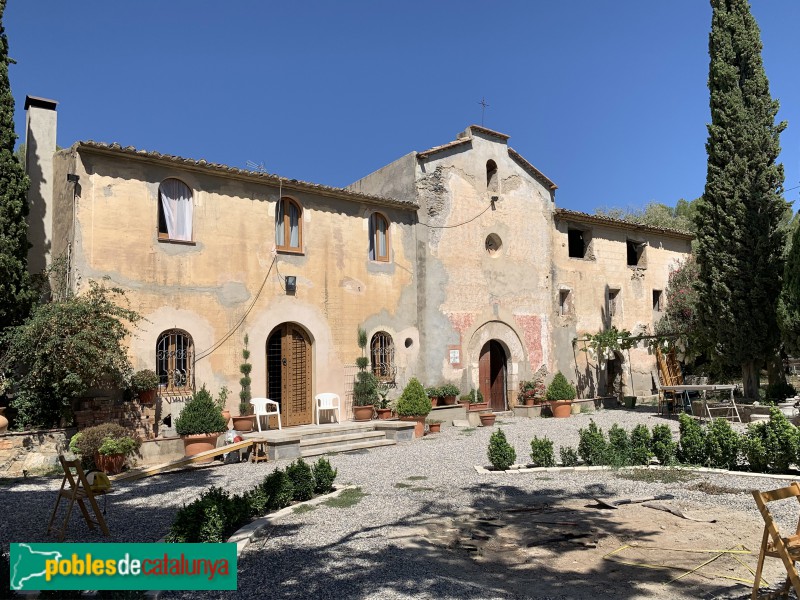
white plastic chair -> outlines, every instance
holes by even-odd
[[[261,417],[277,416],[278,422],[278,430],[282,429],[279,405],[277,402],[266,398],[252,398],[250,402],[253,406],[259,433],[262,431],[261,424]]]
[[[340,397],[334,393],[321,393],[315,396],[316,406],[316,421],[318,426],[320,423],[320,412],[323,410],[335,410],[336,422],[340,424]]]

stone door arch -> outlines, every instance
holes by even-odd
[[[526,359],[521,339],[513,328],[503,321],[489,321],[477,328],[470,338],[466,351],[471,367],[470,384],[473,388],[481,390],[485,400],[495,410],[506,410],[509,399],[514,397],[518,387],[518,375],[520,367]],[[483,355],[483,377],[481,367],[481,359]]]

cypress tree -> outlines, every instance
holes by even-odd
[[[14,153],[14,148],[17,137],[14,131],[14,100],[11,92],[8,73],[9,69],[8,44],[2,20],[7,0],[0,0],[0,329],[20,323],[27,315],[33,299],[30,277],[27,268],[27,257],[28,249],[26,217],[28,213],[27,193],[29,182],[28,178]]]
[[[800,352],[800,226],[793,231],[792,243],[786,259],[784,274],[783,286],[778,304],[778,320],[785,349],[790,355],[797,356]]]
[[[787,204],[782,197],[784,176],[782,165],[776,162],[780,151],[779,136],[786,126],[786,122],[774,123],[779,106],[770,96],[768,81],[762,64],[760,32],[746,0],[710,0],[713,12],[709,44],[710,63],[709,80],[711,119],[707,144],[708,163],[705,191],[697,211],[698,240],[697,257],[700,265],[698,315],[701,337],[714,364],[723,371],[741,367],[746,397],[757,397],[760,368],[776,351],[780,338],[776,315],[776,308],[783,272],[784,231],[779,225]]]

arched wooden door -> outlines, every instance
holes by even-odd
[[[481,350],[479,361],[479,387],[484,399],[492,410],[501,411],[506,411],[506,355],[501,345],[496,340],[491,340],[485,344]]]
[[[268,337],[266,347],[267,369],[267,397],[279,403],[283,426],[295,426],[313,423],[312,374],[311,345],[308,335],[300,326],[294,323],[283,323],[274,329]]]

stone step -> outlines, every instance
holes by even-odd
[[[363,431],[365,432],[348,433],[337,435],[330,435],[325,437],[303,438],[300,442],[301,451],[305,448],[349,442],[364,441],[368,441],[372,439],[386,439],[386,434],[382,431]]]
[[[346,421],[341,424],[322,426],[304,426],[302,433],[302,440],[322,438],[327,438],[333,436],[370,432],[374,431],[373,421],[363,423],[351,422]]]
[[[384,446],[396,445],[395,440],[381,439],[375,439],[366,441],[335,444],[328,446],[321,445],[304,448],[301,449],[301,456],[303,458],[322,455],[330,453],[338,453]]]

